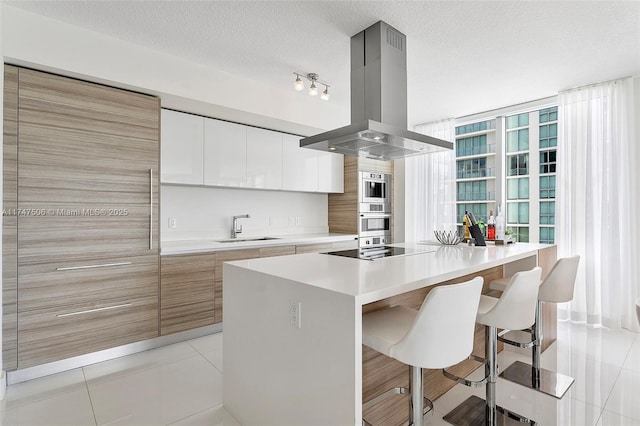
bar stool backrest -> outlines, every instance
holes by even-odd
[[[529,271],[518,272],[512,276],[503,293],[491,310],[481,315],[478,321],[485,325],[512,330],[522,330],[527,328],[534,324],[535,320],[535,314],[538,297],[538,292],[541,281],[541,267],[536,267]]]
[[[561,303],[567,302],[573,299],[574,290],[578,266],[580,257],[576,256],[558,259],[549,273],[540,286],[538,299],[544,302]]]
[[[483,284],[483,277],[478,277],[464,283],[438,286],[430,291],[425,298],[413,324],[405,336],[397,343],[390,348],[390,355],[403,363],[421,368],[438,369],[448,367],[462,361],[469,356],[473,348],[475,321]]]

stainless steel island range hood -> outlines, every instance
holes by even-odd
[[[302,139],[299,146],[320,150],[383,160],[390,160],[439,151],[453,149],[453,143],[407,130],[407,81],[406,58],[406,36],[381,20],[377,23],[355,35],[351,39],[351,124],[347,126]]]

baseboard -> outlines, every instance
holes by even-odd
[[[154,338],[104,350],[79,356],[23,369],[8,372],[7,376],[3,375],[3,381],[10,385],[65,371],[116,358],[192,339],[213,333],[222,331],[223,325],[221,323]]]
[[[7,383],[7,377],[5,371],[1,371],[0,374],[0,401],[4,400],[6,391]]]

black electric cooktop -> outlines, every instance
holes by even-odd
[[[324,254],[367,260],[372,260],[395,256],[407,255],[431,252],[436,250],[424,249],[417,249],[400,247],[386,246],[379,246],[375,247],[366,247],[355,249],[328,252]]]

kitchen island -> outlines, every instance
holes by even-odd
[[[437,246],[417,244],[397,244],[418,253],[372,260],[362,260],[317,253],[238,261],[224,264],[224,406],[242,425],[361,425],[362,403],[385,389],[368,389],[386,386],[387,381],[365,378],[367,367],[363,368],[362,313],[390,305],[405,304],[418,307],[429,288],[435,285],[462,281],[478,275],[485,276],[485,288],[490,280],[538,265],[547,271],[556,259],[555,245],[517,243],[506,246],[471,247],[467,246]],[[550,324],[545,336],[555,340],[555,319]],[[387,368],[382,361],[374,370]]]

